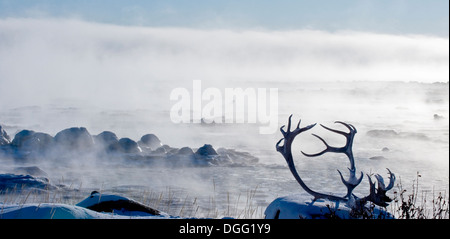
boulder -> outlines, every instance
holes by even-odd
[[[177,153],[179,155],[192,155],[194,154],[193,150],[189,147],[183,147],[179,149]]]
[[[444,119],[444,117],[438,114],[434,114],[433,116],[434,120],[440,120]]]
[[[15,135],[15,136],[11,143],[12,146],[20,148],[27,140],[31,139],[35,132],[31,130],[23,130],[19,132]]]
[[[95,136],[94,137],[95,144],[100,147],[107,148],[110,146],[119,142],[119,140],[115,133],[114,133],[110,131],[103,131],[103,132]]]
[[[11,143],[11,140],[9,136],[6,131],[5,131],[1,125],[0,126],[0,146],[2,145],[6,145]]]
[[[371,160],[385,160],[387,159],[383,156],[374,156],[369,158]]]
[[[124,197],[116,195],[108,194],[101,194],[97,191],[93,191],[90,196],[77,204],[76,206],[87,208],[94,211],[101,212],[105,212],[117,214],[122,215],[136,215],[136,212],[140,212],[142,216],[147,215],[159,215],[166,214],[154,209],[149,207],[141,203],[131,199]]]
[[[17,148],[21,150],[29,151],[42,152],[49,150],[53,143],[53,137],[48,134],[45,133],[37,132],[30,130],[23,130],[18,133],[15,136],[12,142],[11,143],[12,146]]]
[[[43,177],[37,177],[29,175],[6,174],[0,174],[0,191],[4,192],[7,191],[19,192],[25,189],[29,189],[50,190],[58,188],[52,185],[47,178]]]
[[[86,128],[82,127],[72,127],[74,128],[69,128],[61,131],[55,135],[54,139],[56,146],[60,147],[65,150],[77,151],[80,150],[85,151],[89,151],[89,149],[93,148],[94,144],[93,138]]]
[[[162,147],[160,147],[153,151],[153,153],[158,154],[159,154],[163,155],[167,153],[166,149],[165,148],[161,146]]]
[[[213,146],[209,144],[205,144],[197,150],[195,154],[199,156],[211,156],[218,155],[216,151],[213,147]]]
[[[142,151],[137,142],[129,138],[122,138],[118,141],[119,149],[120,150],[125,153],[141,153]]]
[[[138,141],[139,145],[139,146],[144,147],[150,148],[151,150],[155,150],[160,147],[162,146],[162,144],[158,137],[156,135],[152,134],[147,134],[143,136],[142,136],[140,140]]]
[[[367,136],[373,137],[388,138],[393,138],[398,136],[398,133],[396,131],[392,130],[370,130],[367,132]]]

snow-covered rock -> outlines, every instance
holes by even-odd
[[[20,191],[26,189],[38,189],[42,190],[55,189],[56,187],[49,182],[48,178],[44,177],[37,177],[29,175],[7,174],[0,174],[0,191],[5,192],[6,190],[11,191]]]
[[[38,204],[12,205],[4,205],[0,204],[1,209],[0,216],[1,219],[103,219],[114,218],[113,215],[96,212],[82,207],[74,206],[65,204],[43,203]]]
[[[134,214],[131,211],[129,215],[120,215],[113,213],[104,213],[98,212],[82,207],[72,205],[56,203],[11,204],[4,204],[0,203],[0,219],[165,219],[178,218],[167,215],[157,215],[159,216]]]
[[[0,202],[0,219],[164,219],[177,218],[150,208],[128,198],[116,195],[101,194],[94,191],[90,196],[76,205],[72,205],[56,203],[48,203],[12,204],[4,204]],[[149,209],[153,210],[151,214]]]
[[[14,172],[18,174],[28,175],[40,177],[48,177],[48,174],[40,168],[36,166],[22,166],[20,167],[16,167],[14,168]]]
[[[329,219],[333,218],[340,219],[353,219],[360,218],[363,216],[361,215],[356,216],[348,206],[342,203],[337,204],[334,202],[326,200],[318,200],[313,203],[308,197],[303,194],[296,194],[292,195],[281,197],[274,200],[265,210],[265,218],[268,219]],[[388,213],[379,207],[375,207],[364,215],[368,218],[394,218]]]
[[[155,216],[162,215],[166,215],[166,214],[131,199],[124,197],[116,195],[106,194],[102,194],[96,191],[93,191],[90,196],[79,203],[75,205],[99,212],[108,212],[121,215],[138,215],[145,216],[151,215]]]

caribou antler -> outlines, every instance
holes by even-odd
[[[314,201],[318,199],[323,198],[328,199],[332,201],[345,201],[345,198],[339,197],[333,195],[323,194],[315,191],[309,188],[303,181],[296,170],[292,155],[291,146],[296,136],[303,132],[312,128],[317,124],[313,124],[300,129],[301,119],[299,122],[295,130],[290,132],[291,124],[291,120],[292,116],[290,114],[288,124],[287,131],[284,131],[284,124],[280,129],[284,137],[277,142],[276,146],[276,150],[282,154],[286,161],[290,170],[294,177],[304,190],[314,197]],[[285,140],[283,146],[280,146],[281,141]]]
[[[346,144],[342,147],[333,147],[327,144],[325,140],[316,134],[312,134],[322,141],[326,147],[323,151],[315,154],[309,154],[302,152],[302,154],[308,157],[316,157],[324,154],[328,152],[338,153],[342,153],[346,155],[350,162],[350,168],[348,168],[350,173],[348,180],[345,180],[341,172],[337,169],[343,183],[347,188],[347,194],[343,197],[327,194],[317,192],[309,188],[300,177],[295,167],[293,159],[291,146],[296,136],[303,132],[312,128],[317,124],[313,124],[302,128],[300,128],[300,120],[295,130],[291,131],[291,120],[292,116],[290,114],[288,124],[287,131],[284,130],[284,125],[280,128],[283,138],[278,141],[276,145],[276,150],[282,154],[286,161],[291,172],[296,180],[305,191],[314,197],[314,201],[321,198],[327,199],[333,201],[342,201],[353,208],[361,208],[369,201],[370,201],[379,206],[387,206],[391,199],[386,196],[386,192],[394,187],[395,175],[388,169],[390,177],[389,185],[386,187],[382,176],[378,174],[374,176],[378,182],[378,189],[375,189],[375,183],[373,183],[371,177],[368,175],[370,186],[370,193],[368,196],[361,198],[357,198],[352,192],[361,182],[363,178],[363,172],[358,179],[355,174],[356,170],[352,149],[353,141],[354,137],[357,132],[356,128],[352,125],[339,121],[334,122],[344,125],[350,132],[345,132],[329,128],[321,124],[322,127],[328,130],[345,136],[346,140]],[[280,143],[284,140],[284,144],[280,147]]]

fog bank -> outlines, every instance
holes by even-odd
[[[244,82],[255,82],[254,87],[258,87],[258,82],[277,81],[303,82],[308,81],[416,81],[423,82],[448,81],[449,71],[449,40],[445,38],[411,35],[391,35],[365,32],[301,30],[286,31],[222,30],[200,30],[184,28],[157,28],[107,25],[71,19],[19,19],[9,18],[0,20],[0,98],[1,107],[45,104],[66,99],[101,107],[120,108],[143,108],[162,107],[166,109],[170,91],[177,87],[190,87],[193,80],[203,80],[205,87],[235,87]]]

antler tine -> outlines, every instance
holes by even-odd
[[[292,159],[291,148],[293,141],[297,135],[314,127],[317,124],[313,124],[302,128],[300,128],[300,124],[301,120],[299,121],[295,130],[291,131],[291,125],[292,113],[289,117],[287,131],[284,130],[285,125],[283,125],[280,129],[283,135],[283,138],[278,141],[276,145],[276,147],[277,151],[281,153],[285,158],[288,162],[289,165]],[[281,141],[283,141],[284,139],[284,145],[280,146]]]
[[[379,174],[376,174],[375,177],[377,179],[378,183],[378,188],[379,192],[381,190],[385,190],[386,187],[385,186],[383,177]]]
[[[356,129],[352,130],[348,133],[341,131],[329,128],[321,124],[320,124],[322,127],[326,129],[339,134],[344,135],[347,139],[346,145],[342,147],[333,147],[328,145],[324,139],[319,136],[315,134],[311,134],[321,140],[325,145],[326,149],[318,153],[314,154],[309,154],[302,152],[305,156],[310,157],[314,157],[319,156],[327,152],[342,153],[344,153],[350,158],[351,162],[351,168],[354,169],[354,165],[352,153],[351,154],[354,133],[352,132],[356,132]],[[343,124],[349,127],[350,129],[350,126],[344,123]]]
[[[360,184],[364,176],[362,172],[361,171],[361,175],[359,179],[355,177],[355,171],[350,169],[349,168],[350,174],[350,176],[348,181],[344,179],[344,178],[340,170],[337,170],[340,175],[341,179],[341,180],[343,183],[347,188],[347,195],[344,197],[348,198],[352,195],[352,191]]]
[[[350,130],[350,132],[345,134],[349,134],[353,132],[354,130],[354,133],[357,133],[356,126],[355,128],[352,124],[348,124],[344,122],[340,121],[335,121],[335,123],[338,123],[343,125]]]
[[[385,189],[387,191],[393,188],[396,178],[395,174],[391,172],[388,168],[386,168],[388,171],[390,178],[389,176],[390,181],[388,185]]]
[[[372,180],[370,175],[368,174],[365,175],[368,177],[369,181],[370,188],[370,192],[368,196],[365,198],[370,198],[374,197],[376,193],[375,188],[375,184]]]
[[[291,114],[289,117],[288,123],[287,132],[292,132],[290,131],[291,125],[291,119],[293,115]]]
[[[324,125],[320,124],[322,127],[328,130],[342,135],[346,136],[350,133],[348,133],[341,131],[330,128]]]
[[[318,153],[314,154],[308,154],[302,151],[301,151],[303,155],[304,155],[308,157],[316,157],[321,155],[327,152],[332,152],[329,150],[333,150],[333,148],[329,146],[326,141],[316,134],[311,134],[316,137],[325,144],[326,149],[325,149]]]
[[[387,191],[393,188],[394,184],[396,177],[395,179],[395,174],[394,174],[388,169],[387,168],[390,177],[389,178],[389,184],[386,188],[383,177],[380,175],[379,174],[375,175],[376,179],[377,179],[378,183],[379,190],[386,191]]]
[[[297,125],[296,129],[299,129],[301,121],[301,119],[300,119]],[[316,125],[315,123],[314,126]]]
[[[305,127],[301,128],[300,127],[301,120],[300,119],[295,130],[291,131],[291,123],[292,113],[289,117],[288,122],[287,131],[284,130],[285,125],[283,125],[280,129],[280,130],[285,138],[293,139],[296,135],[312,128],[316,125],[316,123]],[[290,137],[287,137],[288,136]]]
[[[281,153],[284,153],[282,151],[284,147],[279,145],[281,142],[282,141],[285,139],[283,138],[279,140],[276,144],[276,150]]]

